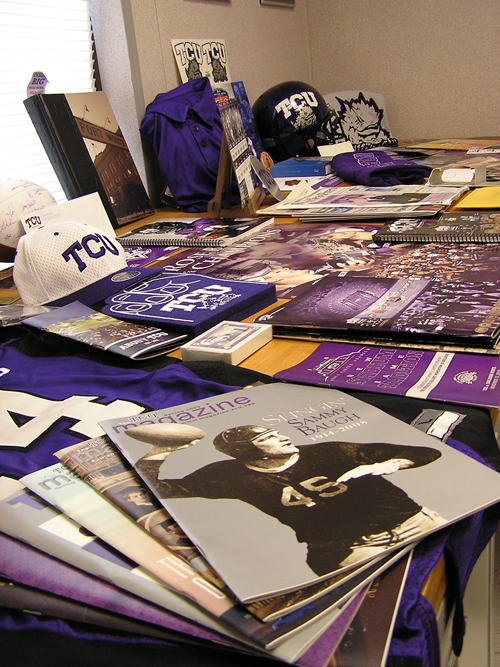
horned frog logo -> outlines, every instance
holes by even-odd
[[[453,379],[460,384],[468,384],[470,385],[478,379],[478,374],[474,371],[463,371],[456,374]]]
[[[346,100],[336,98],[341,107],[338,113],[338,121],[342,128],[344,134],[357,150],[361,150],[375,146],[386,145],[397,145],[397,141],[390,134],[390,132],[382,127],[382,123],[384,116],[384,110],[379,108],[373,99],[366,100],[362,92],[360,92],[357,98]]]
[[[311,107],[307,105],[303,105],[299,110],[293,124],[296,130],[307,128],[315,124],[316,120],[316,115],[314,111]]]
[[[188,65],[185,69],[186,74],[188,81],[201,77],[202,73],[200,67],[195,58],[188,61]]]

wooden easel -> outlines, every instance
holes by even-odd
[[[232,177],[234,169],[231,157],[230,150],[225,131],[223,135],[215,195],[213,199],[209,202],[208,209],[214,218],[226,218],[255,217],[257,211],[261,203],[265,197],[264,189],[260,186],[256,186],[251,194],[247,203],[244,207],[232,206],[230,201]]]

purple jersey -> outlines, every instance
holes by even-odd
[[[117,368],[77,357],[27,357],[8,344],[2,344],[0,348],[0,431],[2,435],[0,447],[0,474],[18,478],[57,462],[54,452],[60,449],[102,434],[99,422],[111,418],[136,414],[179,404],[231,391],[233,387],[202,379],[179,364],[171,364],[152,373],[133,368]]]
[[[209,81],[205,76],[187,82],[165,93],[161,93],[147,106],[145,115],[140,126],[140,131],[151,143],[158,158],[161,171],[178,206],[187,211],[206,211],[208,204],[215,194],[223,135],[221,116]],[[233,192],[232,203],[241,203],[233,182]]]

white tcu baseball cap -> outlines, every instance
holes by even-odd
[[[14,264],[13,279],[24,305],[42,305],[61,306],[77,300],[89,306],[96,303],[153,273],[158,273],[160,269],[128,269],[123,248],[117,240],[111,238],[98,228],[79,222],[62,222],[38,228],[22,236],[19,240]]]

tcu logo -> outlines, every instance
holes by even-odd
[[[311,107],[318,107],[318,102],[316,97],[312,91],[305,91],[304,92],[295,94],[290,97],[283,100],[278,104],[275,107],[276,112],[283,112],[285,118],[289,118],[292,114],[292,110],[298,112],[306,106]]]
[[[196,61],[201,67],[204,62],[209,63],[214,60],[218,60],[222,63],[226,63],[226,54],[225,45],[220,42],[209,42],[203,43],[186,41],[176,44],[174,48],[176,55],[179,56],[182,66],[186,66],[190,61]]]
[[[61,254],[66,262],[73,260],[75,261],[80,272],[83,272],[87,266],[85,262],[85,257],[93,259],[97,259],[104,256],[108,252],[116,256],[120,254],[118,248],[112,243],[110,239],[103,235],[97,234],[90,234],[83,237],[80,242],[76,241]]]
[[[206,287],[197,289],[188,294],[183,294],[161,308],[162,311],[171,312],[175,309],[179,309],[190,312],[198,306],[202,308],[210,308],[209,302],[214,297],[219,297],[228,295],[232,293],[231,288],[220,285],[210,285]]]

